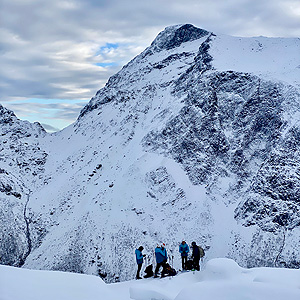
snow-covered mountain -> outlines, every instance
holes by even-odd
[[[2,108],[0,129],[7,142],[1,139],[1,220],[2,240],[0,254],[2,264],[23,265],[29,268],[59,270],[100,275],[110,282],[134,277],[135,269],[134,249],[142,244],[151,261],[156,243],[166,242],[169,255],[173,255],[176,269],[180,266],[178,247],[183,238],[189,243],[194,240],[206,248],[207,257],[233,257],[241,266],[276,266],[299,267],[300,217],[300,165],[299,156],[300,134],[300,39],[268,38],[263,37],[243,38],[218,35],[187,24],[168,27],[158,35],[151,45],[108,80],[106,86],[98,92],[81,112],[76,122],[60,132],[50,135],[45,133],[38,124],[29,124],[16,119],[12,113]]]
[[[0,250],[0,261],[2,264],[23,265],[26,258],[30,251],[30,242],[28,245],[29,223],[28,219],[25,213],[29,195],[35,188],[35,184],[43,179],[44,165],[48,154],[39,148],[39,139],[45,137],[46,133],[39,123],[32,124],[26,121],[20,121],[12,111],[6,109],[0,105],[0,203],[0,228],[0,239],[1,243]]]

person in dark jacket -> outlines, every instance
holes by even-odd
[[[165,271],[166,267],[167,257],[167,252],[165,248],[165,244],[163,243],[160,248],[157,244],[157,246],[155,250],[156,263],[155,274],[154,276],[155,278],[158,277],[158,273],[161,266],[163,267],[163,268],[162,272],[161,277],[164,277],[166,270]]]
[[[198,272],[200,269],[199,263],[200,259],[200,253],[198,245],[197,246],[196,242],[192,242],[192,255],[194,267]]]
[[[179,247],[179,252],[181,253],[182,263],[182,269],[185,270],[186,270],[186,264],[189,250],[190,250],[188,245],[187,245],[185,241],[182,241],[182,242]]]
[[[143,261],[143,257],[144,257],[146,256],[142,254],[142,252],[144,248],[141,245],[139,248],[135,250],[136,260],[138,267],[137,273],[136,275],[136,279],[143,279],[140,276],[140,271],[142,267]]]

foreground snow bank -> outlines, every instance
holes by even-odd
[[[267,300],[265,299],[280,300],[286,299],[293,300],[300,299],[300,270],[267,268],[261,268],[245,269],[238,266],[234,261],[227,259],[214,259],[208,263],[205,271],[201,274],[199,282],[183,289],[175,299],[177,300],[196,299],[201,296],[202,300],[214,299],[223,300],[239,300],[243,299],[252,300]]]
[[[55,271],[44,271],[23,269],[6,266],[0,266],[0,300],[72,300],[78,300],[99,299],[99,295],[102,295],[103,299],[117,299],[108,285],[104,283],[101,279],[95,276],[61,272]]]
[[[111,284],[105,284],[100,278],[93,276],[59,272],[28,270],[5,266],[0,266],[0,300],[72,300],[93,300],[97,299],[114,300],[146,300],[150,299],[161,300],[186,300],[190,299],[217,300],[263,300],[267,299],[278,300],[300,300],[300,270],[265,268],[244,269],[238,266],[234,261],[227,259],[213,259],[207,263],[205,270],[201,272],[190,272],[178,275],[172,278],[157,279],[151,278],[138,281],[133,281]]]

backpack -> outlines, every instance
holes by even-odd
[[[198,246],[199,250],[200,258],[203,258],[205,255],[204,249],[202,247]]]
[[[177,273],[175,269],[173,268],[168,264],[166,264],[165,267],[165,271],[168,277],[169,276],[175,276]]]
[[[188,261],[187,259],[186,266],[186,270],[192,270],[194,267],[193,260],[189,259]]]
[[[149,265],[146,267],[144,272],[147,274],[143,277],[145,278],[152,277],[153,275],[153,266],[152,265],[153,264]]]
[[[173,268],[169,268],[171,269],[167,269],[168,275],[171,276],[175,276],[177,273],[175,269]]]

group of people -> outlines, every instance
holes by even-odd
[[[162,271],[161,276],[164,277],[169,269],[173,270],[167,262],[168,258],[164,242],[159,246],[158,244],[155,250],[156,266],[154,274],[155,279],[157,277],[160,269],[162,266]],[[197,245],[196,242],[192,242],[191,246],[192,248],[192,260],[193,268],[198,271],[200,270],[200,264],[199,266],[200,258],[204,257],[204,252],[202,248]],[[186,270],[190,268],[188,268],[188,255],[190,251],[188,244],[184,240],[179,246],[179,253],[181,254],[182,264],[182,270]],[[136,275],[136,279],[141,279],[140,274],[143,262],[146,255],[141,252],[145,249],[141,246],[135,250],[136,260],[138,267],[137,273]],[[148,275],[147,277],[153,276],[152,265],[151,270],[152,274]],[[148,266],[146,269],[147,270]]]

